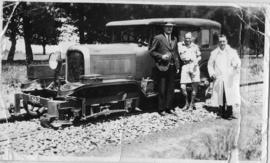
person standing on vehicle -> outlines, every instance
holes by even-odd
[[[198,46],[194,43],[192,41],[192,36],[191,32],[189,32],[185,34],[184,38],[184,42],[179,42],[178,45],[178,53],[179,51],[180,58],[183,64],[181,74],[180,84],[182,93],[185,97],[185,103],[186,103],[183,109],[186,110],[191,110],[195,109],[195,99],[197,92],[198,84],[200,81],[200,72],[198,63],[201,59],[201,53]],[[192,90],[190,103],[189,104],[187,89],[187,84],[191,84]]]
[[[211,52],[210,58],[208,62],[208,70],[209,74],[213,81],[213,90],[212,95],[210,100],[212,106],[220,107],[221,115],[224,118],[233,118],[233,106],[240,106],[240,71],[241,61],[238,55],[236,50],[230,47],[227,43],[227,39],[225,35],[219,35],[219,46]]]
[[[156,79],[158,90],[159,95],[158,96],[158,113],[163,116],[167,113],[168,113],[172,114],[174,109],[173,108],[174,90],[175,86],[175,74],[179,72],[179,57],[177,49],[177,38],[172,36],[172,32],[174,24],[167,22],[167,23],[163,25],[163,29],[164,33],[157,35],[154,37],[152,42],[149,47],[149,51],[151,56],[152,56],[155,61],[156,65],[155,69],[156,71]]]

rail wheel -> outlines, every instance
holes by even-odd
[[[53,117],[46,113],[44,114],[40,117],[40,125],[45,128],[59,129],[58,128],[60,127],[54,127],[56,126],[52,125],[52,123],[56,118],[57,117]]]
[[[47,113],[43,114],[40,118],[40,122],[41,126],[45,128],[58,129],[66,127],[73,125],[77,123],[79,123],[80,117],[79,112],[77,112],[81,110],[70,108],[72,107],[65,107],[58,110],[58,116],[49,114]]]
[[[38,106],[27,102],[25,101],[23,101],[23,107],[25,110],[28,116],[29,114],[32,118],[33,117],[37,118],[41,116],[47,112],[47,108],[42,106]]]

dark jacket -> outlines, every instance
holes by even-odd
[[[149,49],[150,55],[154,58],[155,62],[161,62],[162,60],[162,55],[163,55],[169,52],[170,53],[172,54],[172,58],[176,67],[176,69],[179,69],[180,67],[178,49],[177,45],[177,41],[176,37],[173,37],[171,41],[171,46],[168,42],[164,34],[159,34],[154,37],[152,42],[150,45]]]

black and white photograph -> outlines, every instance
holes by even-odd
[[[251,163],[268,162],[267,150],[269,122],[268,118],[269,72],[269,20],[270,8],[269,4],[260,2],[247,4],[234,2],[228,3],[189,3],[174,1],[163,2],[153,1],[100,1],[8,1],[0,1],[1,15],[1,44],[0,127],[0,161],[35,161],[130,162],[206,162]]]

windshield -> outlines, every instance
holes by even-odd
[[[107,29],[107,32],[111,38],[112,43],[143,43],[148,44],[151,37],[151,33],[152,33],[149,27],[145,26],[119,26],[116,27],[111,27]]]
[[[112,44],[113,43],[140,43],[143,45],[148,45],[152,38],[156,35],[162,33],[162,29],[160,26],[148,25],[149,26],[143,25],[145,26],[116,26],[107,28],[107,32],[110,36]],[[199,27],[190,26],[186,27],[188,26],[183,27],[179,26],[178,27],[174,27],[172,35],[176,36],[178,41],[182,42],[183,40],[184,42],[184,37],[185,33],[190,32],[192,33],[193,38],[193,42],[198,45],[202,48],[208,48],[210,47],[212,43],[211,39],[212,35],[211,34],[211,30],[207,28],[203,29]],[[218,33],[219,30],[215,30],[215,33]]]
[[[190,32],[192,33],[193,41],[194,43],[198,45],[202,48],[209,48],[210,44],[210,30],[208,29],[188,29],[184,28],[186,29],[179,29],[178,32],[178,37],[180,42],[183,42],[184,41],[184,37],[185,33]]]

